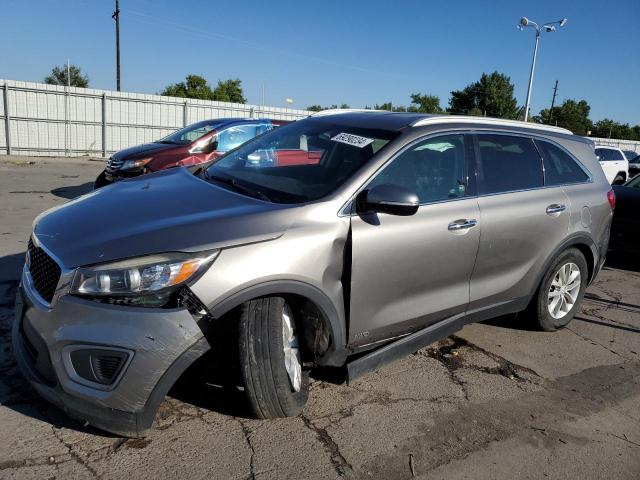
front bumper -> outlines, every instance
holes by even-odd
[[[94,183],[94,189],[96,189],[109,185],[118,181],[136,177],[151,172],[141,171],[125,172],[121,172],[115,175],[114,174],[110,174],[105,170],[99,174]]]
[[[127,307],[104,304],[67,295],[59,298],[53,308],[43,305],[38,295],[30,289],[24,275],[16,300],[16,312],[12,333],[12,344],[17,362],[24,375],[40,395],[72,416],[104,430],[124,436],[141,436],[151,424],[160,403],[177,378],[198,358],[210,348],[195,320],[186,309],[154,309]],[[77,347],[96,347],[121,349],[131,352],[131,357],[113,385],[105,386],[86,384],[78,375],[69,359],[69,352]]]

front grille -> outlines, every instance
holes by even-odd
[[[28,264],[29,271],[35,288],[42,298],[48,302],[52,301],[56,289],[61,275],[61,268],[43,249],[36,246],[30,238],[28,245],[28,253],[29,257]]]
[[[118,172],[124,161],[123,159],[115,159],[112,157],[107,161],[106,172],[110,175],[114,175]]]

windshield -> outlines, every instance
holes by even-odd
[[[218,127],[219,127],[220,123],[212,120],[207,120],[198,122],[183,128],[157,141],[159,143],[177,144],[184,145],[189,144]]]
[[[237,148],[207,168],[203,176],[209,180],[233,187],[237,190],[241,187],[244,193],[279,203],[303,203],[321,198],[334,191],[366,163],[398,133],[392,131],[361,128],[339,125],[326,119],[305,119],[271,131]]]

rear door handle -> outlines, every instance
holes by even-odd
[[[448,231],[457,231],[466,230],[476,226],[478,222],[474,219],[469,220],[465,219],[461,219],[450,223],[448,226]]]
[[[562,204],[551,204],[553,205],[549,205],[546,209],[546,213],[551,216],[557,216],[561,213],[566,210],[566,205]]]

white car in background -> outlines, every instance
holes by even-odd
[[[612,184],[621,184],[625,182],[629,176],[629,163],[622,151],[618,148],[608,146],[596,145],[595,152],[599,162],[603,169],[607,179]]]

